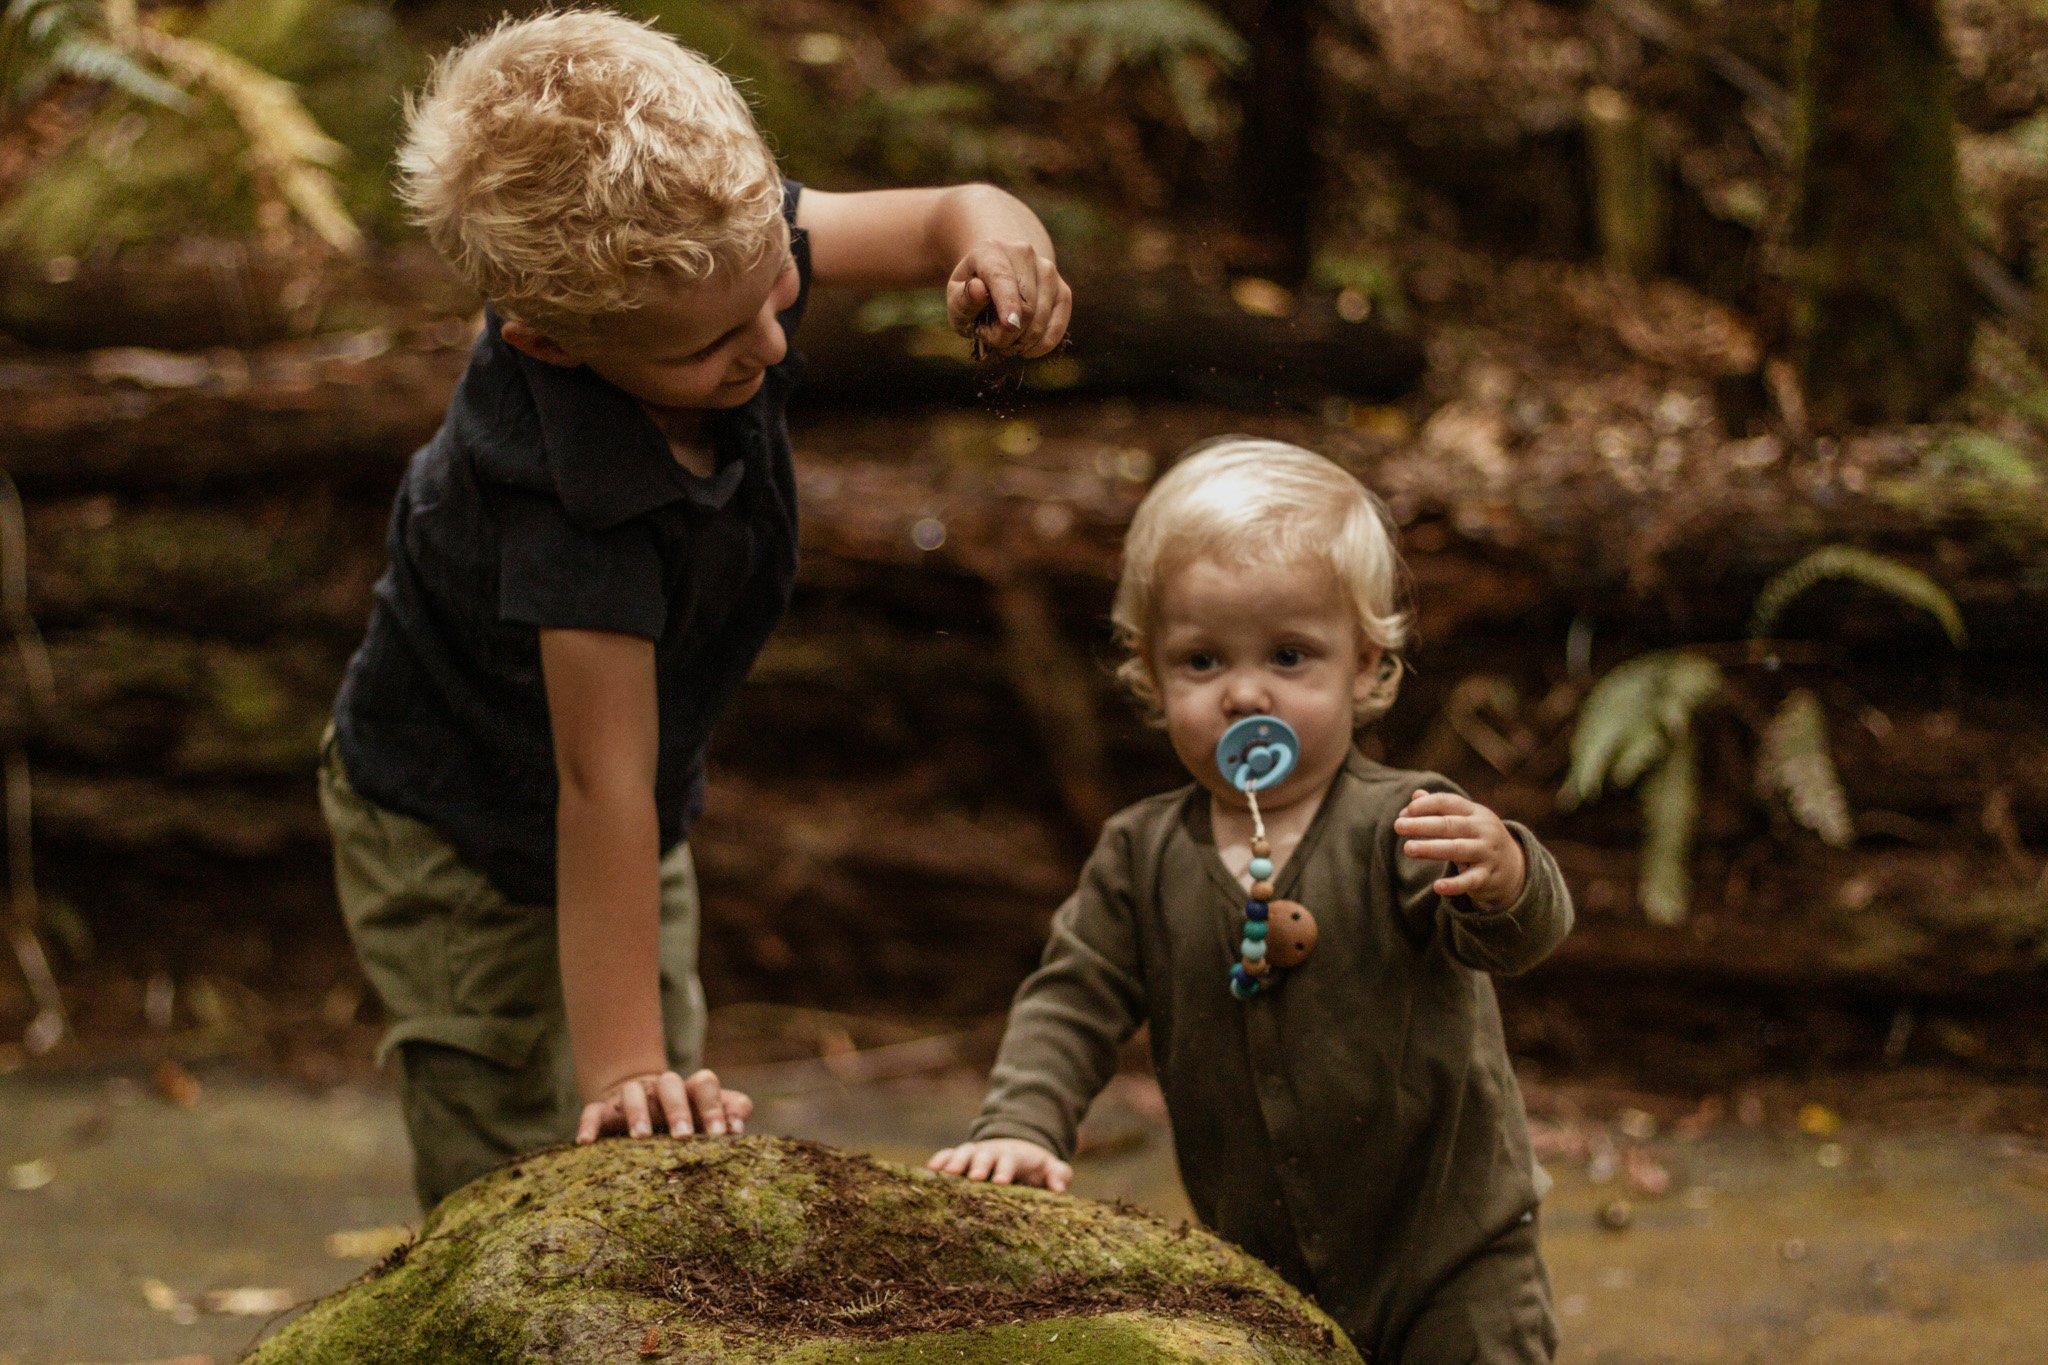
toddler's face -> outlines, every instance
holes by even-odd
[[[1286,720],[1302,742],[1296,770],[1281,783],[1260,793],[1261,810],[1276,810],[1304,799],[1317,799],[1342,764],[1353,740],[1353,704],[1370,694],[1381,651],[1363,639],[1335,575],[1328,565],[1306,560],[1290,564],[1237,567],[1202,558],[1169,576],[1161,588],[1155,641],[1148,657],[1175,752],[1197,781],[1229,805],[1244,806],[1243,794],[1229,788],[1215,764],[1216,745],[1229,725],[1245,716],[1264,713]]]
[[[795,301],[800,279],[789,251],[779,249],[745,272],[719,270],[695,284],[668,281],[656,286],[639,308],[604,321],[594,337],[572,348],[575,359],[650,407],[669,409],[734,408],[758,392],[765,370],[783,359],[788,346],[776,315]]]

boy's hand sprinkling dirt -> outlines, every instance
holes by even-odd
[[[946,287],[949,322],[955,330],[974,339],[977,354],[1030,359],[1051,353],[1065,337],[1072,307],[1072,291],[1051,258],[1023,241],[986,241],[972,248],[956,265]]]
[[[927,1169],[997,1184],[1022,1184],[1045,1188],[1057,1193],[1067,1192],[1072,1180],[1072,1166],[1037,1144],[1017,1139],[999,1138],[967,1143],[935,1153],[927,1162]]]

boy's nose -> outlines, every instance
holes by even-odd
[[[1270,709],[1270,698],[1266,689],[1254,675],[1240,675],[1229,680],[1224,692],[1224,707],[1227,717],[1234,720],[1243,716],[1267,713]]]
[[[787,353],[788,346],[787,339],[772,307],[764,307],[756,319],[748,338],[747,356],[764,368],[780,363]]]

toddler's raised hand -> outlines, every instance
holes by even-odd
[[[945,288],[949,321],[956,331],[976,338],[992,353],[1032,359],[1050,353],[1065,337],[1072,306],[1072,292],[1053,260],[1023,241],[988,241],[975,246],[958,262]]]
[[[701,1068],[686,1079],[673,1070],[626,1078],[599,1098],[583,1106],[576,1141],[587,1145],[602,1134],[621,1132],[637,1137],[651,1136],[658,1125],[678,1137],[700,1132],[713,1135],[742,1134],[754,1104],[746,1093],[723,1088],[714,1072]]]
[[[1001,1184],[1016,1183],[1046,1188],[1056,1193],[1066,1193],[1072,1178],[1072,1166],[1037,1144],[1018,1139],[999,1138],[967,1143],[937,1152],[927,1161],[927,1168],[973,1180]]]
[[[1452,863],[1452,875],[1434,881],[1432,889],[1440,896],[1464,895],[1482,909],[1499,910],[1512,906],[1520,894],[1526,877],[1526,858],[1518,842],[1495,812],[1456,793],[1416,791],[1393,825],[1396,833],[1405,839],[1402,850],[1410,858]]]

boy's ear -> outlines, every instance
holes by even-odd
[[[508,318],[501,324],[501,336],[505,342],[524,353],[549,364],[565,367],[575,367],[584,363],[562,347],[551,337],[522,321]]]
[[[1359,670],[1354,680],[1353,691],[1354,702],[1362,703],[1370,697],[1380,684],[1381,670],[1384,652],[1380,646],[1368,642],[1361,645],[1359,655]]]

